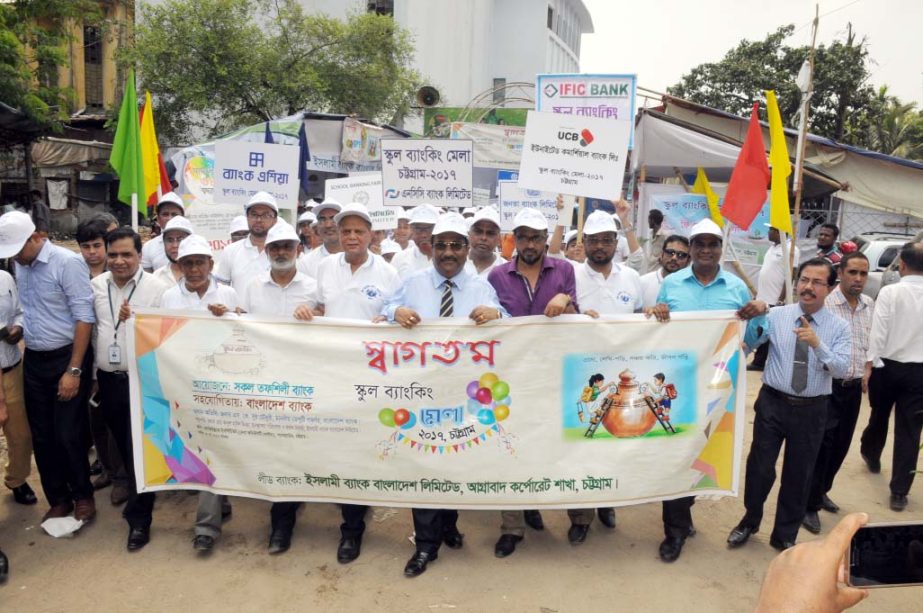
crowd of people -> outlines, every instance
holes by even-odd
[[[393,323],[408,328],[438,317],[464,317],[479,325],[505,317],[642,313],[667,325],[672,312],[733,309],[746,324],[745,350],[766,347],[755,363],[763,372],[745,481],[745,515],[726,539],[730,548],[742,546],[760,527],[765,501],[776,478],[775,466],[783,441],[785,448],[779,500],[769,544],[780,551],[793,547],[800,527],[820,533],[819,511],[838,511],[829,494],[852,440],[863,392],[870,394],[872,418],[862,437],[862,457],[871,472],[878,472],[890,411],[896,410],[890,507],[897,512],[907,507],[923,424],[923,349],[917,329],[923,321],[923,245],[909,243],[900,251],[902,282],[884,288],[876,302],[862,293],[870,267],[864,254],[838,252],[835,227],[822,226],[817,253],[796,266],[793,300],[785,300],[785,280],[792,270],[781,256],[779,232],[773,229],[755,299],[741,279],[722,268],[724,232],[708,218],[695,224],[687,236],[666,232],[660,211],[649,213],[650,234],[642,248],[627,201],[614,202],[615,215],[599,210],[587,216],[580,235],[557,228],[550,233],[547,219],[535,209],[517,213],[511,234],[503,235],[498,212],[490,207],[451,213],[424,203],[398,215],[398,226],[389,233],[376,230],[364,205],[324,200],[299,215],[294,226],[281,219],[273,196],[257,192],[229,228],[230,244],[216,255],[185,215],[184,199],[171,191],[155,207],[161,234],[143,244],[140,235],[104,214],[82,222],[77,230],[78,254],[52,243],[29,215],[16,211],[0,216],[0,257],[15,261],[15,277],[0,272],[0,365],[2,372],[0,415],[10,455],[4,481],[18,504],[38,503],[27,481],[33,452],[48,509],[42,518],[94,519],[96,491],[111,486],[111,503],[124,505],[128,551],[139,551],[149,542],[155,495],[137,492],[133,464],[125,323],[135,307],[246,313],[308,321],[323,316]],[[442,543],[454,550],[464,546],[454,509],[414,509],[415,549],[403,572],[409,577],[420,575],[438,556]],[[692,496],[662,502],[664,534],[658,553],[665,563],[677,560],[687,539],[695,534]],[[227,497],[201,492],[193,530],[195,551],[210,552],[232,510]],[[544,529],[540,512],[502,511],[496,557],[512,555],[529,528]],[[337,560],[346,564],[360,556],[367,506],[343,505]],[[282,502],[271,505],[268,550],[275,555],[289,550],[299,503]],[[568,510],[570,544],[584,543],[594,518],[610,529],[617,525],[614,508]],[[92,443],[101,466],[95,479],[87,450]]]

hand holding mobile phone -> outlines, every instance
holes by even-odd
[[[870,524],[858,530],[852,539],[849,552],[849,577],[848,581],[849,585],[873,588],[918,585],[923,584],[923,522],[894,522]]]

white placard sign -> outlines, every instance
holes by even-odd
[[[522,189],[518,186],[516,181],[508,180],[500,180],[498,184],[500,224],[501,232],[512,232],[514,228],[513,222],[516,215],[521,209],[530,208],[539,210],[548,220],[549,232],[553,230],[556,225],[569,226],[575,201],[572,197],[564,197],[564,206],[560,212],[556,208],[556,193]]]
[[[626,122],[633,125],[635,115],[636,87],[637,76],[633,74],[543,74],[536,77],[536,111],[551,112],[586,117],[591,117]],[[634,144],[630,138],[629,149]]]
[[[472,140],[450,139],[382,139],[380,143],[383,186],[383,198],[385,206],[413,206],[428,202],[436,206],[459,207],[473,207],[473,144]]]
[[[571,115],[530,111],[528,115],[526,133],[518,183],[521,188],[613,200],[621,197],[631,127],[629,123]]]
[[[393,207],[384,207],[382,200],[382,177],[380,172],[366,173],[346,178],[330,179],[325,180],[325,197],[332,198],[344,205],[354,202],[360,203],[366,206],[372,219],[372,230],[389,230],[397,227],[397,209]]]
[[[299,185],[298,170],[299,148],[294,146],[249,142],[243,141],[220,141],[215,144],[215,186],[212,199],[217,203],[244,204],[258,191],[267,191],[275,197],[280,208],[296,210]]]

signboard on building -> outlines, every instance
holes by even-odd
[[[418,139],[382,139],[380,143],[383,186],[383,199],[385,206],[412,206],[428,203],[438,206],[457,207],[473,207],[473,144],[472,140]]]
[[[627,122],[632,128],[635,116],[636,84],[637,76],[633,74],[543,74],[536,77],[536,110],[541,111]],[[630,130],[629,149],[633,148],[633,129]]]

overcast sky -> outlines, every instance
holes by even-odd
[[[583,0],[592,15],[595,33],[582,36],[581,71],[598,73],[637,72],[640,86],[663,92],[693,67],[701,63],[718,61],[742,39],[761,40],[778,26],[793,23],[797,30],[785,43],[792,46],[809,45],[816,2],[805,0],[645,0],[631,2],[609,0]],[[836,39],[844,40],[847,23],[852,23],[854,31],[867,37],[870,56],[874,61],[871,80],[874,86],[887,84],[890,91],[906,102],[914,101],[923,106],[923,0],[821,0],[818,43],[829,43]]]

